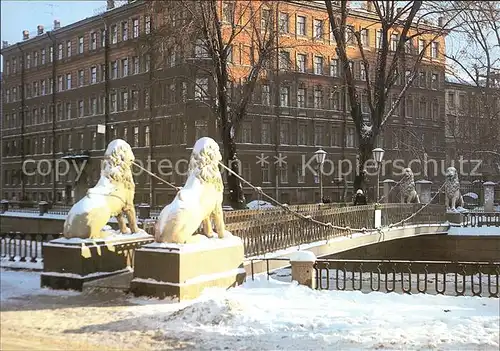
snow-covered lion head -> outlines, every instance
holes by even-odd
[[[411,169],[412,168],[405,168],[403,171],[402,179],[401,184],[402,191],[405,195],[409,192],[415,189],[414,175]]]
[[[126,188],[133,189],[135,188],[131,168],[132,164],[135,160],[135,157],[129,144],[121,139],[116,139],[110,142],[104,155],[104,159],[102,163],[101,171],[101,175],[109,179],[113,183],[120,183],[124,184]]]
[[[222,156],[220,152],[219,146],[216,141],[208,137],[202,137],[195,144],[192,152],[189,164],[189,171],[188,169],[189,176],[194,175],[201,181],[207,183],[212,183],[216,186],[218,190],[222,191],[223,187],[222,178],[219,169],[219,163],[222,159]]]
[[[458,173],[455,167],[448,167],[446,171],[445,178],[446,176],[446,181],[453,183],[459,182],[458,181]]]

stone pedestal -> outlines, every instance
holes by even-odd
[[[122,273],[129,270],[134,266],[134,251],[143,245],[153,241],[153,237],[145,233],[114,235],[108,238],[95,240],[74,238],[70,239],[62,238],[53,240],[48,243],[44,243],[42,248],[44,267],[41,276],[41,286],[64,290],[69,289],[81,291],[85,282]]]
[[[7,200],[4,200],[0,201],[0,213],[4,213],[8,211],[9,205],[9,201]]]
[[[47,213],[49,208],[49,204],[45,201],[40,201],[38,205],[39,209],[39,215],[42,216],[46,213]]]
[[[383,203],[387,203],[391,202],[390,195],[391,190],[393,189],[396,183],[397,182],[391,179],[387,179],[383,181],[383,193],[384,199]]]
[[[493,212],[494,210],[494,200],[495,196],[494,195],[494,191],[495,183],[491,182],[485,182],[484,184],[483,182],[484,192],[484,211],[487,212]]]
[[[290,261],[292,273],[292,281],[297,281],[298,284],[307,286],[315,290],[316,285],[316,281],[314,265],[316,260],[314,253],[307,251],[300,251],[298,252],[294,252],[290,257]]]
[[[144,246],[136,251],[134,274],[129,290],[136,296],[147,296],[156,297],[161,299],[169,297],[179,301],[197,298],[206,287],[214,287],[228,288],[243,284],[246,275],[244,267],[244,247],[240,238],[228,234],[222,239],[213,238],[209,239],[205,237],[199,243],[187,244],[152,243]]]
[[[421,203],[426,204],[430,202],[432,197],[431,196],[431,188],[432,182],[427,180],[420,180],[415,182],[417,194],[419,195],[420,201]]]
[[[462,213],[456,212],[447,212],[446,214],[446,218],[449,223],[456,225],[460,225],[463,223],[464,219],[464,217]]]

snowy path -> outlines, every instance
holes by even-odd
[[[262,280],[246,283],[245,287],[228,290],[210,289],[200,298],[192,302],[176,303],[132,297],[116,292],[58,292],[39,288],[39,273],[0,270],[1,304],[1,349],[15,348],[16,335],[26,341],[31,340],[31,348],[22,345],[24,349],[42,349],[44,345],[52,349],[97,349],[116,349],[257,350],[370,350],[374,349],[397,350],[499,350],[499,299],[421,295],[410,296],[395,294],[324,291],[315,291],[293,284]]]

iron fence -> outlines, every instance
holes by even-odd
[[[316,275],[316,289],[370,292],[374,291],[383,292],[395,292],[409,294],[420,293],[461,296],[478,296],[499,298],[500,294],[500,262],[463,262],[441,261],[396,261],[321,259],[316,261],[314,267]]]

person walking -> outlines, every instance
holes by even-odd
[[[361,189],[358,189],[356,193],[356,195],[354,201],[354,206],[361,205],[367,205],[367,200],[365,195]]]

